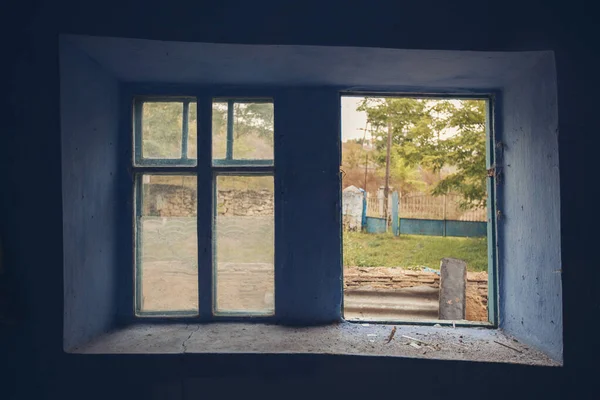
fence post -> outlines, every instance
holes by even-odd
[[[384,217],[384,192],[383,187],[380,187],[378,191],[377,190],[377,195],[379,211],[379,215],[380,217]]]
[[[398,236],[399,234],[399,196],[397,191],[394,191],[392,195],[392,231],[394,236]]]
[[[447,196],[448,195],[444,194],[443,199],[443,237],[446,237],[446,227],[447,221],[446,223],[447,211]]]
[[[362,231],[366,230],[367,206],[367,199],[368,193],[365,191],[363,191],[363,203],[361,221],[361,231]]]

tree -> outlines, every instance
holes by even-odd
[[[233,109],[234,118],[233,122],[234,158],[248,158],[267,159],[273,157],[274,126],[274,112],[272,103],[249,103],[235,102]],[[227,145],[227,121],[228,115],[226,102],[216,102],[213,106],[212,114],[213,132],[213,155],[218,158],[225,158]]]
[[[172,102],[148,102],[143,104],[142,128],[143,148],[143,157],[156,158],[178,158],[181,150],[181,145],[182,115],[183,107],[182,103]]]
[[[142,131],[144,157],[155,158],[179,158],[181,150],[182,130],[183,119],[182,114],[184,105],[180,102],[146,102],[143,106]],[[272,158],[273,154],[274,120],[273,103],[234,103],[234,128],[235,158]],[[227,143],[226,139],[227,127],[227,102],[215,102],[212,109],[213,143],[213,154],[218,158],[225,158]],[[192,102],[189,108],[188,132],[189,136],[188,152],[191,157],[196,153],[196,128],[197,120],[196,103]]]
[[[373,129],[371,133],[378,151],[379,163],[385,163],[385,150],[388,125],[392,130],[392,146],[391,159],[392,165],[400,163],[407,167],[421,166],[439,173],[444,166],[453,166],[457,170],[437,181],[431,194],[439,195],[451,192],[460,193],[464,199],[462,206],[466,208],[484,206],[486,201],[486,161],[485,102],[481,100],[441,100],[406,98],[365,98],[356,110],[367,112],[367,119]]]

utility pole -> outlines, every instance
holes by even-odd
[[[384,215],[386,219],[386,227],[387,225],[388,210],[389,192],[390,168],[390,158],[392,139],[392,126],[390,121],[388,120],[387,126],[388,132],[387,140],[386,161],[386,173],[385,177],[384,198]]]
[[[368,151],[366,154],[365,166],[364,183],[364,189],[368,194],[367,186],[367,182],[368,164]]]
[[[365,147],[366,143],[366,137],[368,126],[368,119],[365,125],[363,139],[362,147],[366,154],[365,167],[364,187],[365,193],[368,193],[367,182],[368,162],[368,151]]]

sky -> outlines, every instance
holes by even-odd
[[[342,109],[341,115],[342,119],[341,123],[342,137],[342,141],[345,142],[348,140],[356,139],[364,137],[364,129],[366,128],[367,116],[365,112],[355,111],[359,104],[364,98],[362,97],[342,97],[341,105]],[[369,133],[366,138],[370,138]]]
[[[343,96],[341,99],[341,120],[342,142],[365,137],[365,127],[366,129],[367,116],[366,112],[356,111],[356,109],[364,97],[359,97]],[[448,128],[442,131],[441,138],[446,139],[453,136],[456,132],[456,129],[452,128]],[[461,100],[454,99],[449,101],[459,104]],[[370,134],[368,132],[366,138],[370,138]]]

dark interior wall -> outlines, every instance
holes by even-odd
[[[595,114],[594,90],[590,90],[599,68],[596,53],[589,50],[594,38],[590,21],[581,18],[592,13],[576,1],[562,3],[559,10],[546,5],[521,2],[460,2],[433,1],[410,5],[393,1],[352,6],[345,2],[304,2],[293,5],[281,1],[262,6],[252,2],[192,2],[185,4],[129,0],[96,2],[42,1],[38,3],[23,2],[13,19],[1,28],[9,30],[6,54],[12,65],[9,100],[10,117],[1,136],[1,177],[9,189],[2,192],[2,231],[6,265],[19,321],[1,345],[6,347],[4,363],[11,365],[6,374],[5,398],[120,398],[135,398],[154,389],[157,398],[199,398],[204,394],[217,394],[224,386],[239,393],[262,390],[268,397],[273,379],[292,393],[314,394],[309,388],[330,388],[340,394],[385,392],[396,395],[407,390],[405,386],[423,387],[423,398],[482,397],[492,398],[557,395],[562,382],[570,382],[567,394],[582,399],[581,389],[594,382],[594,366],[598,359],[598,346],[588,344],[600,306],[597,293],[598,272],[594,257],[597,236],[594,217],[587,211],[597,206],[588,179],[594,165],[598,140],[596,123],[588,117]],[[556,53],[558,88],[561,207],[561,253],[563,262],[564,326],[564,368],[553,370],[502,365],[417,360],[306,356],[217,356],[191,357],[184,361],[168,356],[88,357],[62,354],[63,274],[62,207],[58,53],[58,33],[87,34],[205,42],[346,45],[402,48],[492,50],[554,49]],[[24,162],[18,150],[26,148],[29,162]],[[36,187],[32,187],[24,177],[36,177]]]
[[[498,221],[500,326],[526,343],[541,349],[557,359],[562,359],[562,291],[561,282],[560,217],[558,143],[557,99],[554,57],[547,55],[532,69],[523,74],[506,87],[502,96],[502,127],[499,140],[501,147],[497,148],[497,164],[500,172],[498,190],[500,217]]]
[[[60,41],[60,85],[62,166],[63,236],[64,280],[64,349],[69,348],[111,328],[116,311],[115,294],[117,261],[116,250],[117,242],[113,239],[116,228],[117,197],[115,180],[117,166],[119,94],[118,82],[94,61],[68,41]]]
[[[340,320],[342,299],[341,286],[342,279],[340,233],[340,214],[336,211],[340,208],[339,153],[340,106],[338,93],[330,89],[292,89],[281,91],[276,98],[275,129],[279,136],[278,150],[282,156],[275,161],[278,172],[277,189],[281,190],[280,204],[283,223],[279,224],[275,234],[286,239],[276,244],[276,255],[279,266],[276,272],[277,283],[284,291],[275,291],[278,314],[290,323],[315,324]]]

